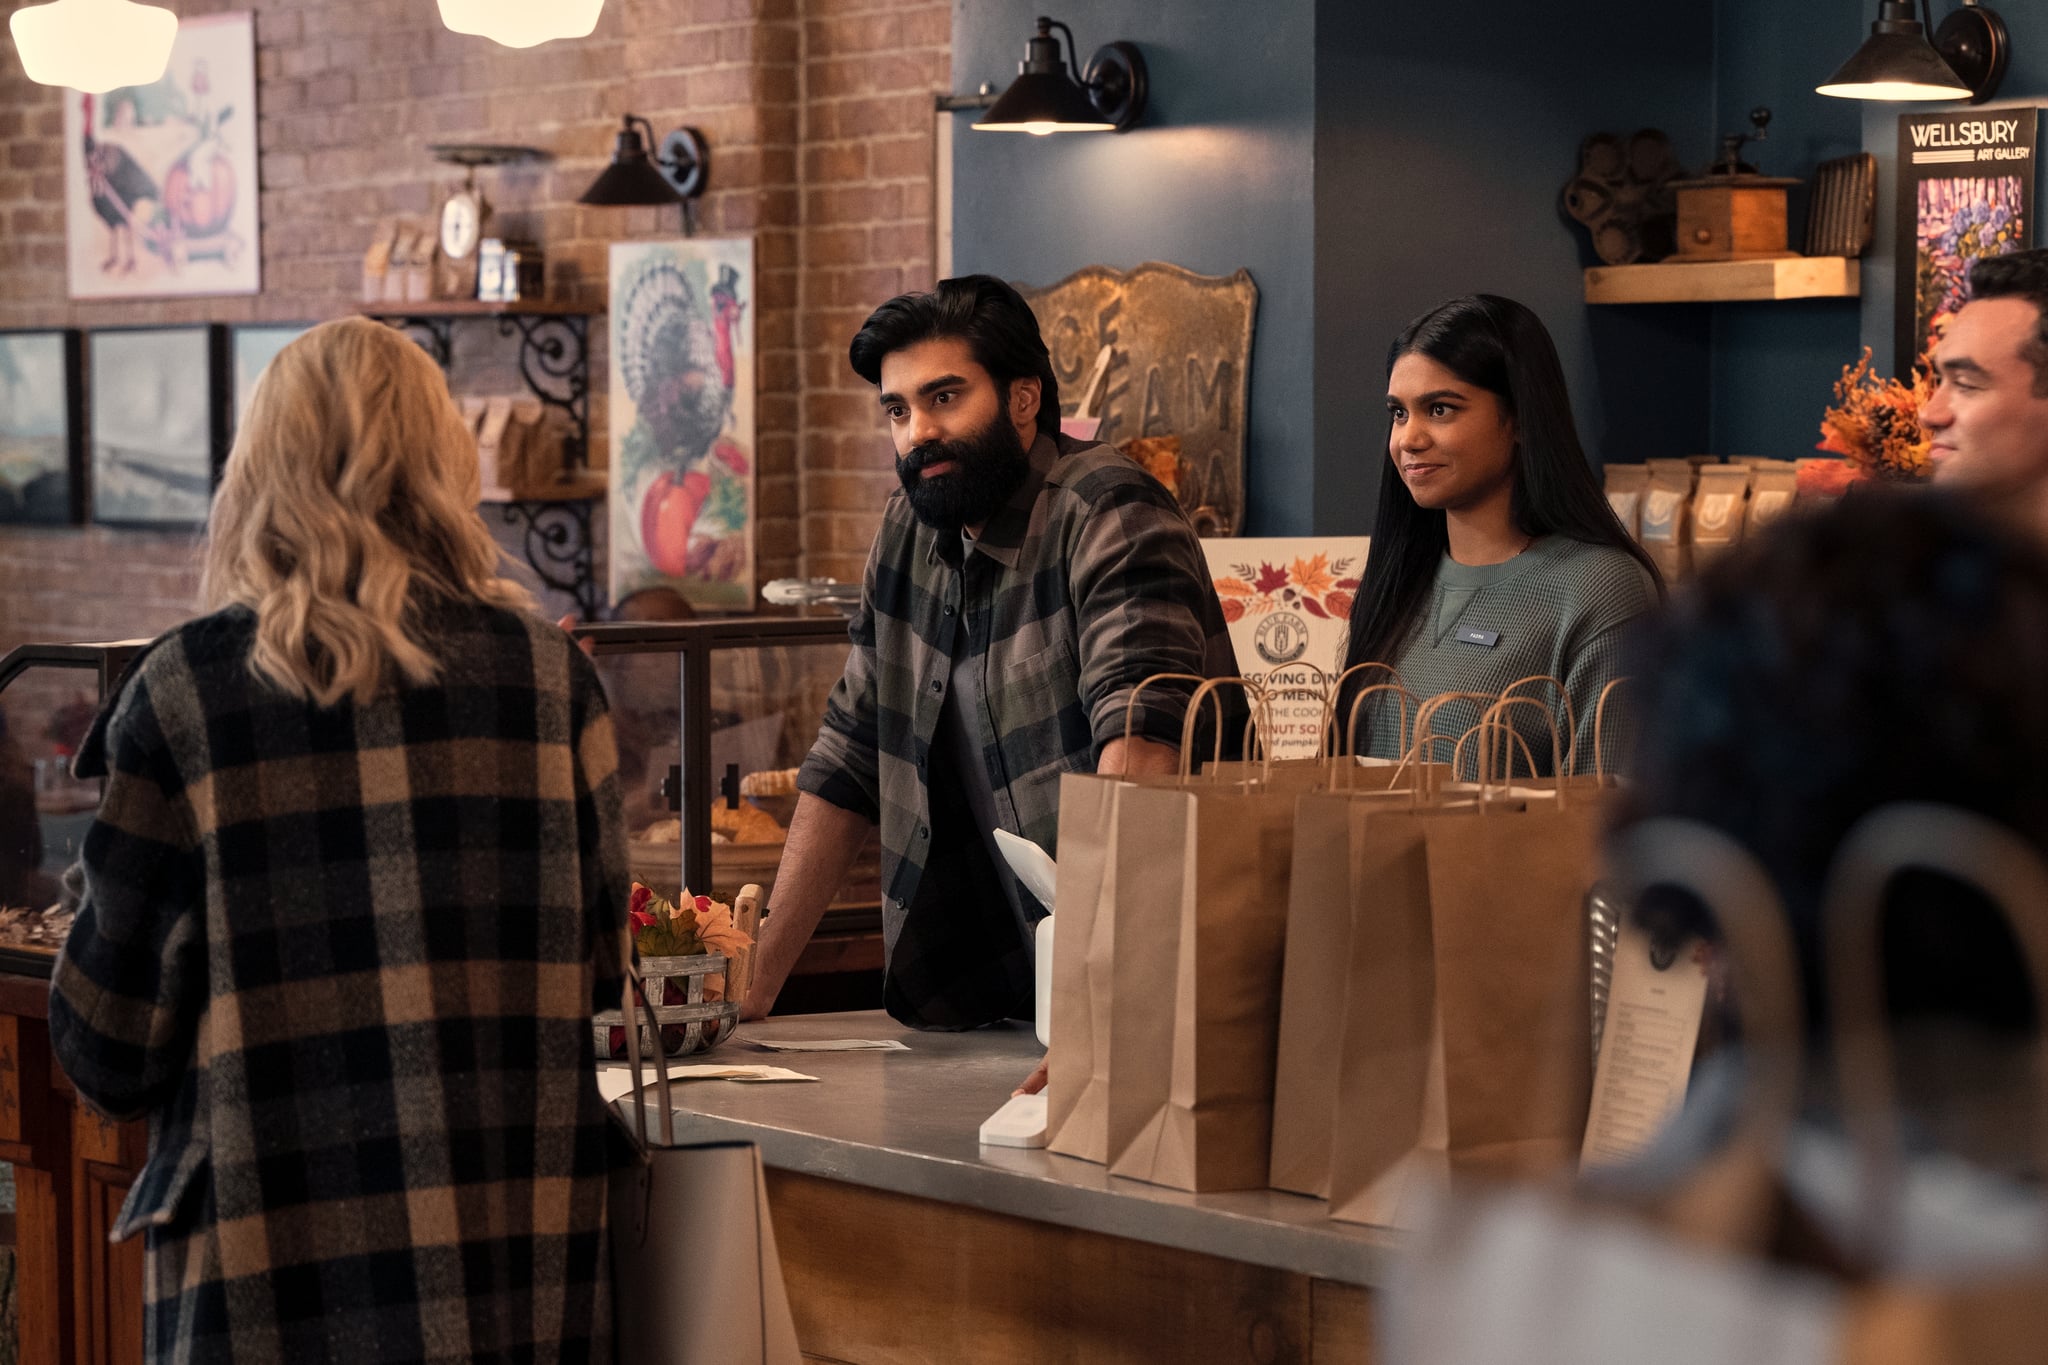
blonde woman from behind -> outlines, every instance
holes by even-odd
[[[604,1229],[608,1121],[595,1087],[588,1015],[619,998],[627,888],[611,722],[591,663],[496,570],[497,552],[476,513],[477,455],[435,365],[402,335],[363,319],[319,326],[282,351],[260,381],[225,471],[206,552],[203,616],[161,638],[136,662],[80,752],[79,771],[108,781],[79,869],[80,914],[52,981],[51,1038],[81,1097],[114,1118],[150,1118],[150,1155],[117,1222],[116,1236],[145,1238],[146,1353],[153,1359],[388,1361],[520,1356],[543,1360],[608,1359],[610,1315]]]

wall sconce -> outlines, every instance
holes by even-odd
[[[626,114],[616,141],[612,162],[580,197],[579,203],[595,206],[658,206],[682,203],[685,235],[694,234],[693,201],[704,191],[708,175],[708,148],[699,129],[685,127],[674,129],[661,142],[658,154],[650,155],[647,146],[655,140],[651,125],[641,116]]]
[[[1996,12],[1974,0],[1966,0],[1934,30],[1930,0],[1921,0],[1928,23],[1917,22],[1912,0],[1880,0],[1880,14],[1865,42],[1817,92],[1838,97],[1892,101],[1969,99],[1974,104],[1990,99],[2004,76],[2010,55],[2010,43],[2005,23]]]
[[[594,30],[605,0],[437,0],[443,25],[455,33],[485,37],[510,48],[527,48],[558,39],[586,37]]]
[[[23,8],[11,15],[10,30],[26,75],[33,82],[96,94],[127,86],[147,86],[163,78],[178,30],[177,16],[168,9],[121,0],[59,0]]]
[[[1056,132],[1091,131],[1126,132],[1140,120],[1147,104],[1148,82],[1145,62],[1135,44],[1116,41],[1097,49],[1084,73],[1072,66],[1073,36],[1069,27],[1061,22],[1040,16],[1017,79],[972,126],[978,130],[1023,132],[1041,136]],[[1052,31],[1056,28],[1066,35],[1066,57]]]

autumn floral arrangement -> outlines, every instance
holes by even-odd
[[[729,904],[684,890],[674,903],[644,885],[634,882],[627,912],[635,948],[644,966],[651,959],[723,954],[730,968],[739,962],[741,953],[754,945],[754,939],[736,924]],[[689,1004],[684,981],[670,976],[664,979],[659,1005]],[[716,973],[703,977],[703,1003],[712,1003],[726,999],[726,974]],[[685,1029],[677,1024],[663,1028],[664,1048],[672,1054],[683,1045]],[[624,1027],[613,1026],[610,1031],[610,1052],[613,1057],[626,1056]]]
[[[1248,616],[1259,616],[1284,608],[1297,609],[1312,617],[1348,621],[1360,579],[1349,558],[1340,558],[1333,563],[1326,553],[1305,559],[1297,558],[1284,567],[1262,562],[1255,569],[1249,564],[1233,565],[1231,573],[1214,580],[1226,621],[1234,623]]]
[[[1859,361],[1845,367],[1834,388],[1836,402],[1824,413],[1817,449],[1843,456],[1845,464],[1838,472],[1817,461],[1801,470],[1800,492],[1837,493],[1849,484],[1862,481],[1919,482],[1932,476],[1929,443],[1919,421],[1919,412],[1933,390],[1925,367],[1915,369],[1912,382],[1879,378],[1872,369],[1870,348],[1865,348]]]

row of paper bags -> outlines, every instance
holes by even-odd
[[[1226,765],[1230,777],[1123,779],[1076,773],[1063,778],[1048,1123],[1051,1150],[1106,1164],[1112,1173],[1197,1192],[1270,1186],[1327,1198],[1335,1217],[1398,1226],[1408,1219],[1414,1192],[1453,1170],[1507,1174],[1554,1170],[1576,1159],[1592,1081],[1586,899],[1596,874],[1603,786],[1593,779],[1529,782],[1484,792],[1445,781],[1442,766],[1365,767],[1349,761]]]

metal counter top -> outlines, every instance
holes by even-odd
[[[919,1033],[877,1011],[773,1018],[749,1025],[712,1053],[676,1061],[779,1065],[821,1078],[817,1083],[747,1084],[714,1081],[674,1082],[677,1142],[752,1140],[772,1167],[1369,1287],[1383,1282],[1398,1233],[1329,1220],[1320,1200],[1269,1190],[1195,1195],[1110,1175],[1104,1166],[1046,1152],[979,1146],[977,1131],[1039,1060],[1042,1050],[1028,1024],[958,1033]],[[794,1040],[840,1038],[898,1040],[909,1052],[781,1053],[748,1046],[750,1039]]]

